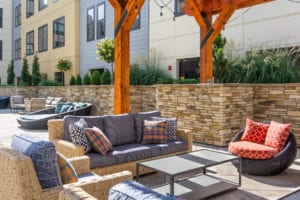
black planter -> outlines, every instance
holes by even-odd
[[[9,96],[0,96],[0,109],[4,109],[8,107],[9,103]]]

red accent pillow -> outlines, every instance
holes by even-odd
[[[255,159],[268,159],[273,157],[277,154],[277,150],[274,148],[261,144],[245,141],[236,141],[238,142],[233,142],[229,143],[229,151],[235,155],[237,155],[244,158]]]
[[[277,150],[278,153],[284,146],[288,138],[291,126],[291,124],[283,124],[272,121],[271,122],[270,127],[269,127],[265,141],[265,145],[278,149]]]
[[[269,124],[265,124],[252,121],[252,120],[247,118],[246,123],[246,127],[242,137],[241,138],[242,141],[248,141],[257,143],[264,144],[266,136],[268,130],[270,125]]]

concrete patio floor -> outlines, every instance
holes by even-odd
[[[273,176],[264,177],[256,176],[252,176],[244,174],[242,176],[242,186],[236,190],[231,190],[214,196],[207,199],[224,200],[234,200],[239,199],[248,200],[279,199],[295,191],[300,190],[300,150],[298,149],[297,157],[294,163],[287,170],[280,174]],[[47,130],[27,130],[20,127],[16,120],[17,114],[11,113],[9,109],[2,109],[0,112],[0,147],[9,147],[10,145],[12,136],[18,134],[25,133],[41,139],[48,139]],[[234,181],[237,181],[238,171],[229,163],[209,168],[209,173]],[[164,178],[159,174],[154,173],[143,177],[142,182],[147,185],[150,186],[158,184]],[[194,143],[193,146],[193,150],[201,149],[205,148],[223,151],[227,151],[227,149],[213,146]],[[300,191],[299,194],[289,198],[283,198],[286,199],[300,199]]]

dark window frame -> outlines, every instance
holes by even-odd
[[[184,13],[182,13],[181,7],[181,3],[185,1],[183,0],[175,0],[174,5],[174,13],[175,17],[178,17],[184,15]]]
[[[3,59],[3,42],[4,41],[0,40],[0,61],[4,60]]]
[[[0,28],[3,28],[3,8],[0,8]]]
[[[134,23],[133,24],[131,28],[131,31],[137,30],[141,28],[141,13],[139,13],[136,18]]]
[[[33,55],[34,53],[34,30],[31,31],[26,33],[26,56]],[[28,38],[30,34],[33,34],[33,42],[30,41],[29,43]],[[29,52],[29,48],[28,47],[29,45],[32,46],[32,52]]]
[[[15,27],[17,27],[21,25],[21,4],[15,7]]]
[[[21,59],[21,38],[17,39],[15,41],[15,57],[14,55],[15,59],[16,60]]]
[[[46,24],[38,28],[38,52],[44,52],[48,50],[48,24]],[[43,31],[45,31],[44,29],[46,28],[46,32]],[[44,41],[45,39],[46,36],[46,42]],[[44,38],[41,38],[42,37]]]
[[[62,17],[61,17],[53,21],[53,49],[60,48],[65,46],[65,16],[64,16]],[[57,26],[61,26],[59,25],[63,26],[63,31],[60,31],[60,30],[58,27],[57,30],[55,30]],[[61,22],[63,19],[63,23]],[[62,40],[61,38],[63,38],[63,42]],[[57,40],[56,38],[57,35]]]
[[[87,36],[86,40],[87,38],[87,42],[95,40],[95,7],[90,7],[92,8],[88,8],[87,11],[87,30],[86,32]],[[93,12],[93,18],[91,23],[89,23],[89,11],[92,10]],[[89,37],[89,29],[90,27],[88,26],[92,26],[91,29],[92,27],[91,33],[92,31],[92,35],[91,36],[93,37]]]
[[[33,14],[34,16],[34,0],[26,0],[26,18],[28,18],[32,16]],[[32,9],[32,13],[31,10],[28,9],[31,8]],[[29,4],[30,4],[30,6],[32,7],[29,7]],[[31,2],[31,5],[30,3],[28,2]]]
[[[47,4],[43,4],[46,2],[44,2],[45,0],[38,0],[38,7],[39,11],[40,11],[48,7],[48,0],[45,1],[47,1]]]
[[[98,4],[97,7],[97,12],[96,31],[96,35],[97,39],[100,39],[105,38],[106,32],[105,34],[106,30],[106,6],[105,2]],[[103,6],[103,19],[99,20],[99,7],[102,6]],[[102,30],[104,29],[104,31],[100,31]],[[103,32],[103,34],[99,34],[101,33]]]

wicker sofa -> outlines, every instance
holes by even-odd
[[[132,175],[129,171],[125,171],[101,177],[91,173],[90,174],[89,161],[88,157],[80,157],[70,158],[69,160],[72,164],[79,177],[81,176],[77,182],[58,186],[45,188],[40,181],[39,174],[36,170],[33,159],[16,149],[6,148],[0,148],[0,199],[7,200],[13,199],[18,200],[30,200],[34,199],[53,200],[59,200],[59,193],[69,188],[79,187],[88,193],[101,200],[107,199],[109,189],[116,184],[125,180],[132,180]],[[49,157],[50,154],[48,150],[49,146],[42,149],[44,150],[39,149],[40,155],[45,153],[45,157]],[[26,149],[32,149],[32,145],[26,146]],[[52,175],[49,170],[46,176],[48,177]],[[38,166],[43,166],[45,163],[39,163]],[[37,145],[42,146],[39,142]],[[28,138],[25,138],[27,143]],[[18,146],[21,143],[17,143]]]
[[[106,156],[94,152],[84,153],[84,148],[76,144],[72,143],[69,135],[68,128],[69,124],[79,120],[80,118],[84,118],[88,125],[92,127],[95,126],[101,129],[106,134],[108,124],[115,120],[114,127],[109,127],[126,132],[122,127],[124,123],[131,124],[136,132],[143,127],[138,126],[143,120],[153,116],[160,116],[160,112],[155,111],[153,112],[147,112],[123,115],[116,115],[98,116],[88,117],[68,116],[63,119],[53,120],[48,121],[49,140],[55,144],[57,150],[67,157],[87,156],[91,159],[90,167],[92,171],[99,175],[103,175],[125,170],[128,170],[136,176],[136,162],[147,159],[160,157],[162,156],[178,154],[190,151],[192,150],[192,132],[188,130],[177,130],[176,134],[178,138],[178,141],[165,144],[150,144],[144,145],[136,141],[123,144],[115,145],[113,143],[113,151]],[[148,173],[151,171],[141,168],[140,170],[140,174]],[[108,136],[109,140],[112,136]]]

